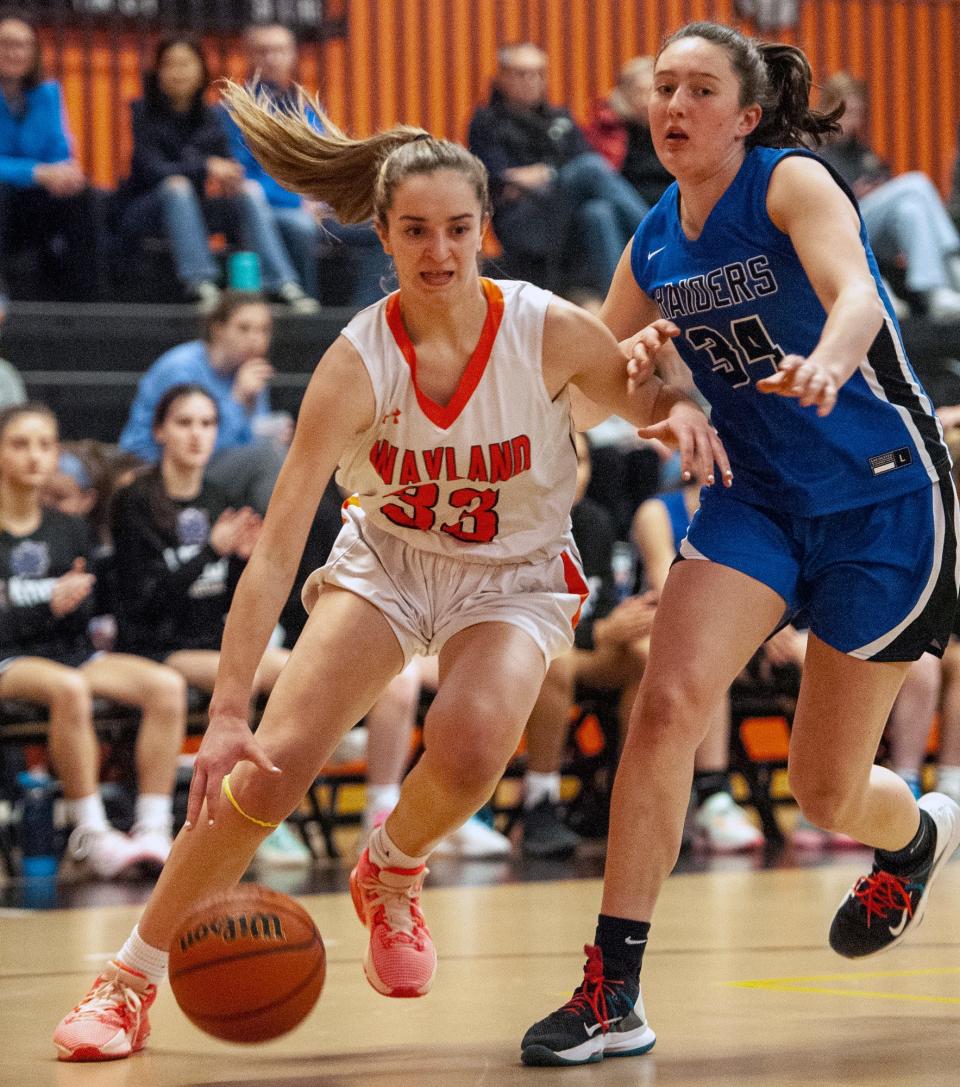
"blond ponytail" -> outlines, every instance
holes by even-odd
[[[314,98],[298,87],[297,104],[291,108],[277,108],[263,92],[258,95],[230,80],[225,80],[223,92],[224,103],[233,116],[251,152],[269,174],[285,187],[306,197],[326,203],[342,223],[360,223],[374,215],[376,185],[381,165],[392,151],[426,134],[420,129],[409,126],[399,126],[360,140],[350,138],[331,121]],[[324,130],[319,132],[310,121],[308,109],[314,111]]]
[[[372,218],[385,225],[394,187],[412,174],[427,174],[443,168],[463,173],[474,187],[484,215],[490,213],[486,167],[463,147],[448,140],[435,138],[423,129],[401,125],[363,139],[351,139],[328,118],[316,99],[299,88],[295,107],[279,108],[264,94],[255,95],[249,89],[225,79],[223,97],[251,151],[270,176],[290,190],[329,205],[341,223],[360,223]],[[316,130],[307,111],[314,111],[324,130]]]

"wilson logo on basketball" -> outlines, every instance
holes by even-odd
[[[216,937],[226,943],[248,937],[255,939],[286,941],[281,920],[277,914],[259,913],[228,915],[210,920],[179,936],[180,950],[185,951],[211,937]]]

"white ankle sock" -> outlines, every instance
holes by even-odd
[[[369,858],[379,868],[391,868],[414,869],[421,867],[426,861],[427,856],[415,857],[407,854],[400,850],[390,838],[386,831],[385,826],[381,825],[372,831],[368,842]]]
[[[135,927],[117,956],[116,961],[125,966],[144,974],[151,983],[158,984],[166,977],[169,954],[144,942],[139,934],[138,928]]]
[[[83,827],[96,831],[105,831],[109,829],[109,825],[101,796],[97,792],[80,798],[67,798],[65,802],[68,821],[76,827]]]
[[[952,766],[942,765],[938,767],[937,776],[937,787],[942,791],[946,791],[952,796],[960,795],[960,766]]]
[[[169,834],[172,826],[172,796],[168,794],[151,794],[141,793],[136,797],[134,822],[135,826],[146,827]]]
[[[396,784],[368,784],[366,788],[365,805],[366,812],[371,815],[386,811],[392,811],[398,802],[400,794],[400,786]]]
[[[524,776],[523,791],[524,789],[523,806],[525,810],[532,809],[546,797],[553,803],[559,803],[560,798],[561,776],[559,772],[549,772],[545,773],[527,770]]]

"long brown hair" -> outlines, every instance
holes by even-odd
[[[726,51],[740,83],[740,107],[758,103],[763,111],[759,124],[745,139],[746,148],[758,145],[777,147],[801,146],[810,142],[819,145],[826,136],[840,131],[838,120],[843,111],[842,105],[826,113],[811,109],[809,104],[812,76],[810,65],[803,51],[794,46],[776,43],[759,42],[728,26],[709,22],[693,22],[673,33],[664,42],[657,57],[670,45],[683,38],[698,37],[717,45]]]
[[[408,176],[449,169],[462,173],[472,185],[485,216],[489,211],[487,171],[481,162],[462,146],[445,139],[436,138],[424,130],[404,124],[359,140],[349,137],[330,120],[317,101],[298,87],[296,103],[288,108],[275,105],[266,97],[228,80],[224,82],[223,99],[237,123],[251,152],[270,175],[286,188],[329,205],[341,223],[361,223],[372,217],[385,226],[395,187]]]

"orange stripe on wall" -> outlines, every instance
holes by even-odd
[[[636,54],[656,51],[663,37],[690,17],[738,21],[731,0],[428,0],[346,0],[348,40],[304,43],[301,76],[309,90],[318,90],[333,119],[355,133],[365,133],[404,120],[462,140],[471,111],[487,97],[498,44],[531,37],[549,52],[549,96],[584,121],[594,98],[607,92],[623,62]],[[960,0],[809,0],[799,5],[800,23],[782,38],[797,41],[807,52],[818,82],[840,67],[870,81],[872,139],[878,152],[898,170],[922,169],[942,186],[947,182],[955,150],[960,94]],[[129,155],[129,101],[140,95],[141,52],[151,53],[156,34],[91,35],[77,30],[43,30],[42,52],[47,71],[61,79],[77,153],[97,184],[111,185],[126,172]],[[215,74],[246,75],[241,42],[210,37],[205,44]],[[451,53],[464,59],[458,66]]]

